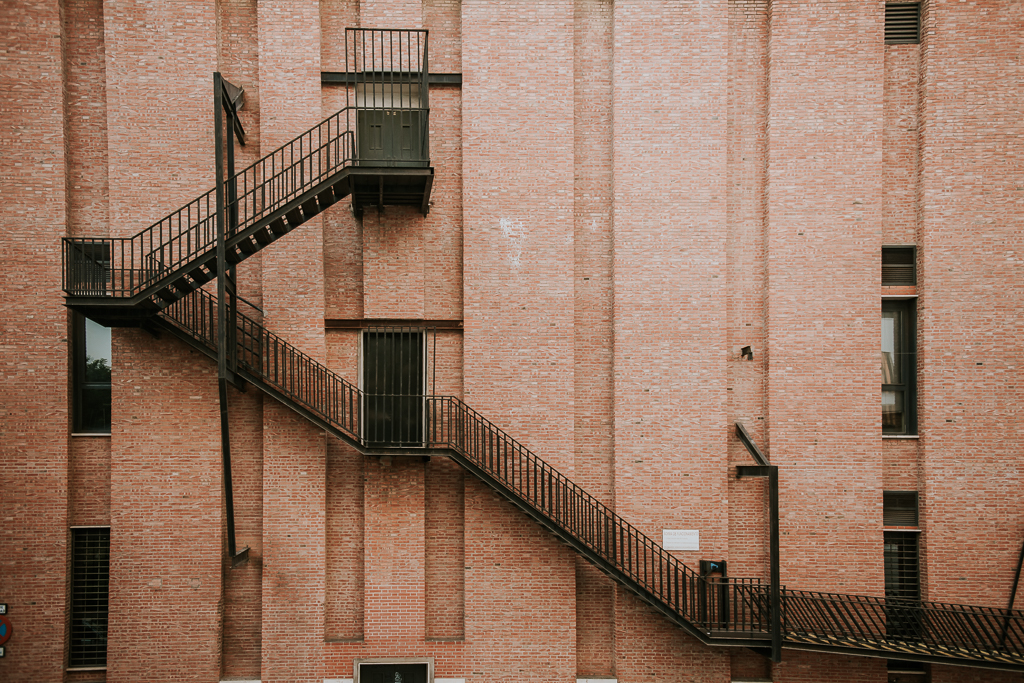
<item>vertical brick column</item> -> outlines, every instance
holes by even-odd
[[[736,421],[742,422],[757,444],[765,448],[765,373],[767,365],[765,338],[765,231],[764,213],[767,93],[768,0],[745,0],[729,4],[728,118],[727,181],[728,242],[726,247],[728,324],[727,353],[728,440],[729,462],[731,466],[755,464],[750,454],[734,434]],[[729,573],[734,576],[769,577],[767,479],[729,479]],[[743,358],[741,349],[750,345],[754,358]]]
[[[727,2],[720,0],[680,8],[671,2],[617,2],[615,6],[613,119],[615,128],[613,152],[615,493],[617,511],[659,542],[664,528],[700,530],[701,552],[680,554],[683,561],[694,565],[700,557],[717,558],[727,553],[725,291],[726,204]],[[728,673],[728,654],[704,649],[628,594],[620,594],[616,623],[616,675],[631,680],[660,675],[649,668],[651,642],[660,659],[659,672],[684,668],[709,676]]]
[[[574,433],[574,461],[577,483],[608,505],[614,504],[614,480],[612,329],[612,91],[613,13],[611,3],[592,0],[576,3],[574,21],[574,250],[575,410]],[[580,556],[577,560],[577,676],[585,678],[614,674],[614,584]]]
[[[574,395],[573,278],[573,3],[561,0],[464,3],[462,19],[464,214],[465,401],[565,473],[572,474]],[[466,493],[466,616],[466,641],[478,642],[483,638],[508,645],[474,651],[480,673],[489,678],[518,677],[520,670],[530,671],[533,680],[564,680],[576,674],[574,558],[551,537],[475,481],[467,480]],[[506,652],[544,652],[543,660],[507,658]]]
[[[113,333],[111,488],[110,630],[108,648],[108,681],[134,681],[150,677],[168,681],[217,676],[220,672],[222,523],[222,485],[216,381],[209,361],[170,338],[160,340],[139,331],[115,329]],[[176,3],[142,2],[121,3],[107,0],[103,7],[106,85],[110,235],[129,237],[212,187],[214,174],[212,75],[217,68],[216,3],[206,0]],[[152,644],[174,643],[175,652]],[[191,653],[187,661],[176,654],[183,650]]]
[[[1020,81],[1019,57],[1024,44],[1024,17],[1011,6],[992,2],[974,7],[944,1],[929,3],[922,31],[922,89],[927,94],[922,111],[920,265],[918,280],[919,421],[925,480],[923,515],[927,599],[1006,607],[1024,532],[1022,480],[1019,433],[1024,386],[1021,382],[1021,320],[1024,315],[1024,270],[1021,265],[1021,212],[1024,183],[1020,159],[1024,149],[1024,122],[1020,114],[1020,87],[1006,88],[1006,83]],[[1018,589],[1015,608],[1024,609],[1024,589]],[[976,559],[985,558],[986,570],[978,572]]]
[[[169,681],[214,680],[221,672],[221,619],[223,535],[223,493],[216,376],[209,359],[168,336],[158,339],[140,330],[118,330],[113,339],[113,412],[111,468],[111,520],[110,601],[107,681],[131,682],[149,678]]]
[[[8,282],[0,291],[0,304],[5,312],[1,335],[5,349],[0,356],[0,398],[4,415],[4,434],[0,444],[0,478],[5,518],[0,534],[5,550],[0,558],[0,584],[15,633],[0,664],[0,679],[14,683],[61,680],[64,641],[66,594],[68,451],[67,377],[67,317],[60,295],[60,239],[65,235],[66,213],[63,66],[61,59],[62,26],[58,1],[8,3],[0,14],[0,88],[4,94],[0,110],[0,184],[4,189],[0,212],[4,233],[0,264]]]
[[[879,354],[880,306],[878,298],[882,218],[883,12],[878,5],[850,2],[819,4],[775,1],[770,8],[768,158],[768,436],[773,464],[780,466],[780,498],[782,583],[812,590],[882,594],[881,480]]]
[[[429,265],[426,261],[425,219],[415,207],[390,206],[379,212],[376,208],[367,208],[362,219],[363,271],[363,301],[364,315],[368,318],[395,318],[422,319],[425,314],[425,286]],[[414,29],[422,27],[422,11],[421,0],[360,0],[360,25],[369,28],[388,28]],[[409,59],[408,46],[390,52],[397,68],[399,60]],[[365,37],[369,44],[374,41],[369,35]],[[392,50],[391,43],[385,43],[387,50]],[[397,35],[392,37],[397,46]]]
[[[325,540],[325,496],[326,462],[324,433],[276,401],[264,402],[263,511],[263,544],[264,548],[262,642],[262,678],[264,682],[320,679],[324,633]],[[265,154],[285,143],[321,120],[319,4],[313,0],[287,1],[261,2],[256,10],[258,19],[261,146]],[[267,327],[317,360],[325,361],[322,222],[318,216],[263,251],[263,296]]]
[[[365,640],[376,645],[391,643],[391,647],[403,647],[400,643],[419,644],[425,637],[424,604],[424,464],[417,458],[397,458],[390,460],[370,457],[365,462],[364,470],[367,484],[364,498],[365,540]]]

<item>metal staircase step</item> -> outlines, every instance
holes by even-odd
[[[270,231],[278,238],[285,236],[292,229],[290,225],[280,218],[275,218],[268,226]]]
[[[303,214],[305,220],[309,220],[319,214],[322,210],[317,201],[316,197],[312,197],[301,205]]]
[[[286,215],[291,228],[296,228],[302,225],[305,220],[300,209],[296,207],[288,211]]]
[[[256,231],[253,236],[261,246],[266,246],[272,243],[275,238],[267,228],[266,226]]]

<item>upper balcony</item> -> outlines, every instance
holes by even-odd
[[[355,29],[346,29],[346,107],[236,174],[230,167],[222,185],[207,192],[130,238],[65,238],[63,248],[63,286],[68,306],[105,325],[136,326],[158,311],[192,293],[218,275],[217,248],[220,234],[224,236],[226,266],[241,262],[349,195],[357,217],[368,207],[413,206],[427,214],[433,179],[429,150],[429,108],[427,30]],[[234,104],[224,101],[230,119]],[[234,142],[228,137],[229,160]]]

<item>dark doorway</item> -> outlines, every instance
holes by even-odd
[[[385,664],[360,664],[360,670],[359,683],[428,683],[428,663],[402,664],[383,663]]]
[[[425,346],[425,336],[423,330],[395,329],[367,330],[363,337],[363,359],[362,386],[364,393],[363,436],[369,446],[386,447],[421,447],[424,440]]]

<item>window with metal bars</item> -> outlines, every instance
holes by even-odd
[[[920,42],[920,3],[885,3],[885,44],[911,44]]]
[[[895,247],[882,247],[882,268],[881,277],[883,286],[916,286],[915,246],[899,246]]]
[[[110,533],[109,527],[72,528],[72,565],[70,627],[69,668],[106,667],[108,610]]]
[[[424,399],[426,383],[426,332],[421,328],[388,327],[367,329],[363,334],[362,371],[362,388],[364,393],[363,434],[368,444],[380,447],[421,447],[424,443]]]
[[[911,531],[884,531],[884,553],[885,593],[887,598],[920,600],[920,592],[918,542],[919,533]]]
[[[919,533],[915,531],[884,531],[884,565],[886,598],[920,600],[920,592],[918,544]],[[883,525],[888,526],[909,526],[916,527],[918,523],[918,495],[916,491],[883,491]]]

